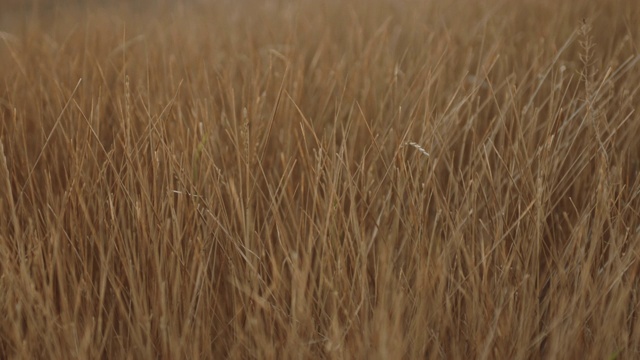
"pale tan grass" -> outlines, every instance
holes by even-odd
[[[184,1],[53,2],[0,4],[14,16],[0,27],[0,342],[0,358],[447,358],[517,359],[530,358],[638,358],[640,350],[638,260],[640,252],[640,120],[637,113],[639,74],[640,10],[632,0],[603,2],[418,0],[396,1]]]

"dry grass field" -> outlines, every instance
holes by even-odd
[[[402,359],[425,358],[460,359],[632,359],[640,357],[640,101],[640,4],[636,1],[482,0],[116,1],[0,2],[0,358],[216,359]]]

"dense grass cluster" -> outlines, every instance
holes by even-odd
[[[467,0],[180,1],[3,3],[0,15],[0,358],[464,358],[638,358],[640,350],[640,117],[637,111],[640,82],[640,8],[636,1]]]

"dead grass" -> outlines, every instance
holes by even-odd
[[[640,9],[633,0],[604,2],[415,0],[246,1],[112,4],[96,1],[32,7],[6,3],[0,49],[0,358],[488,358],[637,358],[640,354],[639,286],[640,228],[640,120],[638,116]]]

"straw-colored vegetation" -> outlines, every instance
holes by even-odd
[[[637,109],[640,80],[640,8],[635,1],[455,0],[243,1],[91,2],[42,2],[37,6],[3,1],[0,28],[0,358],[381,358],[638,358],[640,354],[640,119]]]

